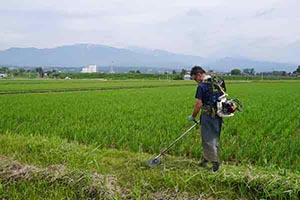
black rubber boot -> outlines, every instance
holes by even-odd
[[[219,163],[217,162],[212,162],[213,167],[212,165],[212,171],[215,172],[219,171]]]
[[[208,160],[204,159],[199,163],[200,168],[201,167],[203,167],[203,168],[207,166]]]

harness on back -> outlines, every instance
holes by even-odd
[[[220,117],[229,117],[234,116],[234,114],[235,110],[242,111],[242,106],[241,102],[237,99],[227,99],[228,94],[226,92],[226,86],[224,80],[220,78],[215,76],[211,77],[212,76],[207,76],[202,82],[201,86],[208,95],[208,101],[204,104],[202,109],[202,113],[209,115],[213,117],[219,116]]]

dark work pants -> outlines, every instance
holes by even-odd
[[[202,137],[203,155],[204,159],[209,160],[207,161],[219,162],[219,145],[220,135],[222,123],[222,118],[216,117],[212,117],[208,115],[202,113],[201,118],[201,133]]]

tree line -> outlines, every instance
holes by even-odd
[[[252,75],[250,76],[258,75],[275,76],[295,76],[300,75],[300,64],[296,69],[295,71],[291,72],[282,71],[278,71],[264,72],[256,73],[254,68],[247,68],[242,70],[235,68],[237,69],[232,69],[230,73],[232,75]]]
[[[41,78],[48,77],[52,74],[57,73],[57,71],[55,70],[45,70],[41,67],[33,68],[34,69],[16,68],[11,69],[8,67],[0,67],[0,74],[6,74],[7,76],[8,77],[13,78],[17,77],[32,78]]]

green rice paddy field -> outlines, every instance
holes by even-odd
[[[199,168],[197,164],[202,158],[201,140],[199,126],[173,148],[160,166],[151,170],[145,165],[146,161],[165,147],[193,124],[186,119],[192,112],[196,85],[189,81],[102,81],[96,80],[36,81],[8,81],[0,81],[0,91],[28,91],[73,88],[107,88],[111,90],[32,94],[0,94],[0,199],[123,199],[127,198],[132,199],[235,199],[239,198],[250,199],[299,199],[300,192],[300,81],[246,82],[231,82],[227,84],[227,90],[231,97],[237,97],[244,103],[244,111],[224,120],[221,136],[220,156],[223,163],[220,171],[215,173]],[[117,91],[113,88],[124,88]]]

